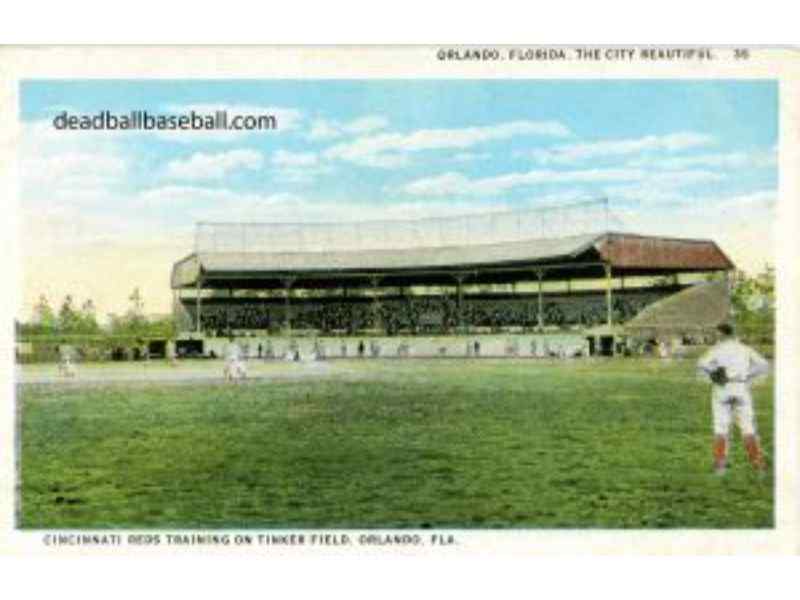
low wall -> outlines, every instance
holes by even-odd
[[[299,352],[301,357],[310,356],[315,350],[326,358],[381,357],[385,358],[440,357],[460,357],[471,356],[492,357],[525,356],[532,357],[589,355],[589,342],[585,336],[575,333],[525,334],[449,336],[336,337],[299,338],[283,337],[242,337],[233,339],[245,357],[253,359],[285,358],[288,353]],[[203,356],[225,357],[231,342],[226,338],[203,338]]]

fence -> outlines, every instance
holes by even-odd
[[[615,221],[610,214],[607,199],[597,199],[527,210],[472,214],[441,218],[318,223],[197,223],[194,250],[199,253],[222,252],[304,252],[395,249],[414,247],[436,247],[456,245],[469,245],[553,238],[608,231]]]

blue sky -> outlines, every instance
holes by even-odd
[[[123,310],[130,287],[142,285],[154,312],[169,306],[167,279],[170,263],[191,250],[191,228],[197,220],[315,221],[436,216],[542,206],[605,195],[623,228],[651,233],[713,237],[744,267],[754,269],[771,258],[772,213],[777,193],[778,87],[771,81],[544,81],[540,80],[206,81],[36,81],[23,82],[20,95],[22,192],[20,200],[26,261],[25,305],[44,291],[56,300],[66,292],[92,296],[109,311]],[[145,110],[155,113],[177,113],[193,108],[200,110],[224,108],[233,113],[265,112],[278,115],[278,131],[231,134],[84,132],[55,132],[50,121],[63,109],[75,114]],[[80,271],[95,273],[109,271],[104,285],[86,282]],[[60,258],[61,269],[50,266],[52,257]]]

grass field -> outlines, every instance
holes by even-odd
[[[623,360],[446,360],[343,360],[324,365],[326,371],[302,378],[303,365],[279,364],[259,365],[258,379],[234,385],[210,381],[153,381],[30,383],[17,385],[22,408],[21,521],[22,528],[174,527],[189,528],[368,527],[545,528],[765,528],[773,524],[773,478],[758,479],[749,469],[737,434],[730,473],[722,479],[711,474],[709,388],[695,378],[693,361]],[[755,389],[759,428],[768,458],[773,452],[773,387],[771,379]],[[150,365],[152,375],[169,367]],[[201,367],[221,372],[219,364]]]

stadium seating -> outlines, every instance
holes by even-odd
[[[389,335],[400,334],[448,333],[460,327],[498,332],[516,329],[531,329],[538,325],[538,298],[531,294],[512,295],[485,294],[464,297],[460,311],[456,298],[450,295],[408,296],[383,297],[378,301],[368,298],[294,298],[290,306],[291,329],[331,333],[348,333],[371,330],[378,330]],[[231,331],[278,331],[287,324],[286,305],[282,298],[248,300],[238,299],[234,302],[218,299],[203,302],[201,310],[201,326],[204,332],[224,335]],[[602,292],[546,295],[543,302],[543,326],[561,328],[590,327],[606,322],[605,298]],[[615,322],[625,322],[649,305],[675,290],[649,288],[616,291],[613,304]],[[196,325],[196,305],[185,300],[183,306],[194,329]]]

